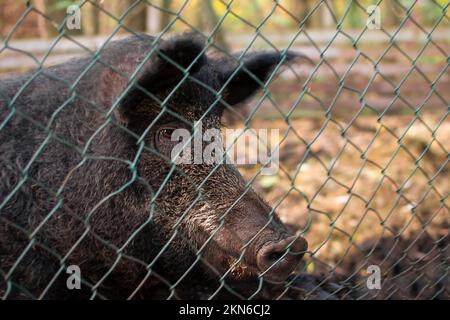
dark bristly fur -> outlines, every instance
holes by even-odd
[[[271,210],[251,189],[246,189],[244,180],[232,166],[180,165],[167,177],[171,168],[164,150],[156,141],[159,128],[167,126],[187,127],[200,119],[217,97],[213,90],[219,90],[228,79],[230,84],[223,92],[223,100],[232,105],[250,97],[259,87],[258,81],[248,75],[249,70],[263,83],[284,56],[275,52],[252,53],[243,61],[244,67],[232,79],[228,78],[239,65],[231,56],[215,62],[204,54],[202,41],[191,34],[155,42],[153,37],[142,35],[111,43],[102,49],[96,61],[90,56],[0,82],[0,295],[9,298],[88,298],[95,292],[97,297],[116,298],[166,298],[170,293],[169,286],[179,279],[195,262],[198,253],[202,258],[175,289],[175,297],[205,298],[219,286],[219,282],[193,292],[189,290],[223,274],[239,256],[243,245],[259,231],[264,229],[248,247],[237,269],[246,271],[229,273],[237,276],[229,282],[243,283],[249,279],[256,280],[255,254],[263,244],[286,237],[285,229],[276,217],[266,228]],[[83,282],[81,290],[67,290],[65,267],[73,264],[80,265]],[[223,104],[216,104],[203,119],[203,128],[219,128]],[[164,106],[160,105],[184,77],[187,67],[190,77],[178,87]],[[196,252],[216,230],[217,231],[201,253]],[[146,131],[144,150],[137,139]],[[290,60],[293,54],[288,54],[285,60]],[[210,90],[196,82],[206,84]],[[158,120],[148,128],[158,115]],[[228,215],[219,219],[229,209]]]

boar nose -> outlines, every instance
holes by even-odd
[[[270,242],[262,246],[262,247],[257,254],[257,266],[260,272],[263,273],[264,278],[273,281],[284,281],[294,270],[300,262],[308,246],[307,242],[303,237],[292,236],[276,242]]]

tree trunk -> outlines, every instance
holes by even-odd
[[[327,3],[323,5],[322,5],[321,9],[322,13],[322,26],[326,28],[334,28],[335,24],[335,12],[333,4],[333,1],[327,1]]]
[[[50,33],[47,26],[47,20],[45,17],[38,13],[37,23],[37,27],[38,33],[40,38],[48,39],[50,37]],[[33,7],[40,12],[44,13],[48,13],[46,1],[44,0],[34,0],[32,3]]]
[[[170,23],[171,17],[170,13],[166,12],[169,11],[172,3],[172,0],[163,0],[162,2],[162,6],[161,6],[163,9],[160,14],[160,30],[162,30]]]
[[[211,31],[216,27],[220,20],[215,11],[213,7],[212,2],[211,0],[206,0],[202,1],[204,13],[207,18],[206,21],[207,26],[208,24],[208,29],[211,29]],[[225,51],[229,51],[229,47],[227,43],[223,33],[223,29],[219,26],[214,32],[213,36],[216,43],[221,49]]]
[[[298,23],[300,23],[304,20],[307,15],[308,11],[308,5],[307,0],[291,0],[290,5],[290,9],[293,15],[298,19]]]
[[[197,1],[196,4],[194,14],[194,26],[200,30],[206,30],[207,26],[206,25],[205,18],[203,14],[203,6],[204,8],[202,1]]]
[[[399,14],[400,10],[395,3],[395,0],[384,0],[382,4],[381,18],[382,20],[382,27],[391,27],[398,26],[400,21],[398,14]]]
[[[324,5],[322,3],[319,7],[318,5],[319,1],[315,0],[308,0],[308,12],[314,11],[310,17],[309,17],[307,25],[312,28],[320,28],[322,25],[322,10]]]
[[[136,32],[141,32],[146,30],[146,18],[147,14],[145,2],[139,2],[137,5],[133,6],[124,19],[124,24],[130,29]],[[124,7],[122,13],[125,13],[128,9],[128,7]],[[133,5],[133,1],[129,1],[129,6]]]
[[[83,34],[91,36],[97,34],[99,25],[98,23],[99,11],[95,4],[99,3],[98,2],[97,0],[92,0],[89,2],[87,2],[82,5],[81,10],[81,23]]]
[[[160,25],[160,17],[159,10],[147,4],[146,9],[146,32],[153,36],[157,34],[160,30],[159,31]]]
[[[146,25],[146,29],[148,33],[154,35],[160,32],[165,29],[170,22],[173,16],[169,13],[172,4],[172,0],[153,0],[152,3],[159,8],[152,7],[154,6],[147,5]]]
[[[129,0],[109,0],[101,2],[100,1],[100,5],[106,12],[110,13],[108,14],[102,11],[100,12],[99,23],[99,30],[101,34],[107,34],[111,33],[114,28],[116,28],[119,23],[118,19],[124,12],[129,5]]]

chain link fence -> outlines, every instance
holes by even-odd
[[[448,299],[450,291],[449,270],[449,176],[448,172],[450,125],[448,121],[450,90],[449,63],[450,31],[447,1],[281,1],[262,0],[246,1],[85,1],[6,1],[0,4],[2,41],[0,52],[0,175],[0,294],[3,299],[124,298],[167,299]],[[222,121],[221,137],[235,128],[218,163],[176,163],[170,153],[174,145],[168,142],[177,128],[187,128],[192,135],[187,142],[195,144],[196,134],[203,129],[219,129],[219,117]],[[246,147],[235,164],[244,179],[225,163],[241,145]],[[262,162],[248,162],[264,144],[270,150]],[[244,139],[256,133],[264,133],[253,145]],[[277,170],[263,171],[274,164]]]

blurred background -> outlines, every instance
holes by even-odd
[[[328,281],[339,284],[337,290],[343,297],[364,298],[450,298],[449,262],[450,250],[449,173],[450,125],[448,120],[450,93],[449,60],[450,36],[449,2],[444,0],[361,0],[357,1],[343,0],[154,0],[150,1],[116,0],[83,1],[49,0],[22,1],[0,0],[0,78],[55,64],[77,56],[92,54],[106,42],[138,32],[164,36],[185,31],[200,31],[209,42],[210,54],[223,54],[244,50],[289,48],[303,53],[312,59],[290,66],[257,97],[234,112],[225,114],[226,127],[280,128],[280,170],[276,175],[264,176],[258,174],[260,168],[253,166],[238,168],[247,179],[255,178],[254,187],[273,206],[286,224],[294,231],[303,234],[309,242],[310,251],[299,271],[321,276],[308,293],[311,297]],[[367,265],[379,264],[383,275],[382,290],[366,290]],[[80,6],[80,29],[67,29],[67,8],[71,5]],[[380,21],[376,28],[368,27],[368,6],[379,4]]]

